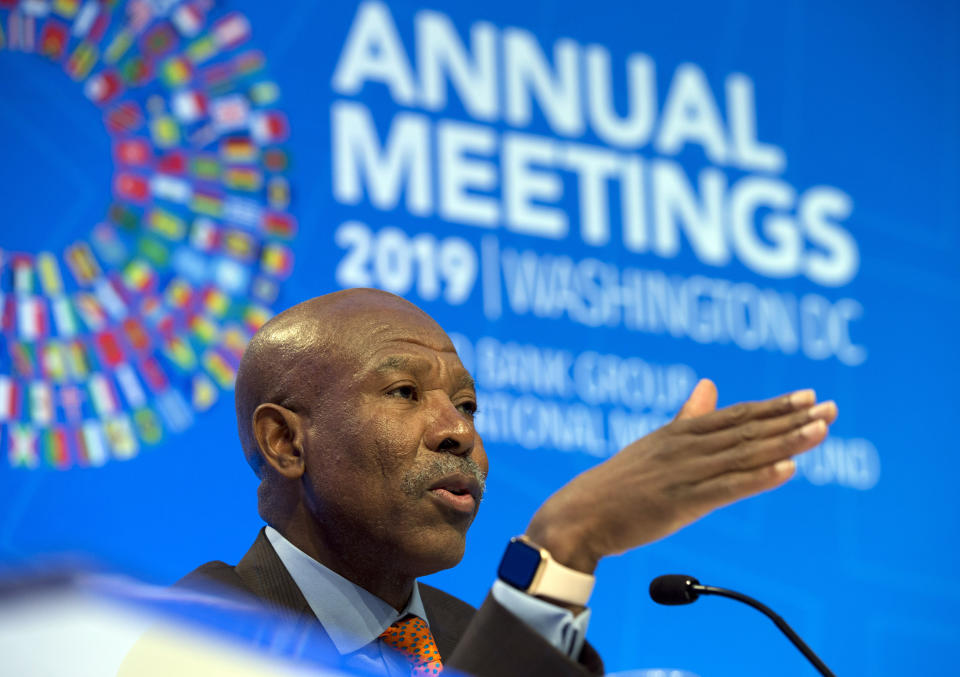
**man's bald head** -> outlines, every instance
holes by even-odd
[[[265,324],[251,340],[245,351],[237,373],[235,399],[239,437],[248,463],[262,480],[264,465],[252,427],[253,414],[260,404],[273,403],[298,414],[311,415],[334,372],[359,361],[365,341],[394,322],[412,322],[431,326],[443,334],[436,322],[415,305],[398,296],[375,289],[348,289],[313,298],[281,312]]]

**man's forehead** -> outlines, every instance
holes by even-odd
[[[473,380],[462,364],[451,342],[447,339],[445,344],[428,343],[407,339],[399,339],[386,342],[370,355],[362,370],[377,374],[386,374],[399,371],[416,372],[434,372],[447,373],[461,385],[473,387]]]

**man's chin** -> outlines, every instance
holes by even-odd
[[[413,562],[416,577],[424,576],[454,567],[462,560],[465,550],[465,530],[461,531],[456,527],[446,524],[444,529],[440,530],[430,529],[431,533],[423,533],[424,538],[418,542],[415,551],[409,553],[412,564]]]

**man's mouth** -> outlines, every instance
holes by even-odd
[[[434,482],[428,489],[428,493],[443,504],[457,511],[471,514],[475,512],[479,497],[479,485],[475,479],[463,474],[453,474],[442,478]]]

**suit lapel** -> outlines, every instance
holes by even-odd
[[[306,600],[266,537],[265,530],[261,529],[253,545],[235,567],[236,573],[254,594],[267,602],[269,606],[282,611],[293,611],[299,614],[314,616]]]
[[[293,611],[322,632],[324,641],[333,647],[332,643],[318,622],[314,613],[267,538],[263,528],[254,543],[234,569],[246,588],[270,607],[280,611]],[[442,660],[447,660],[452,655],[474,612],[473,608],[461,601],[431,586],[420,583],[421,598]]]
[[[464,602],[444,592],[423,583],[419,583],[421,599],[428,617],[430,628],[436,642],[442,660],[447,660],[453,654],[457,644],[466,630],[475,610]]]

